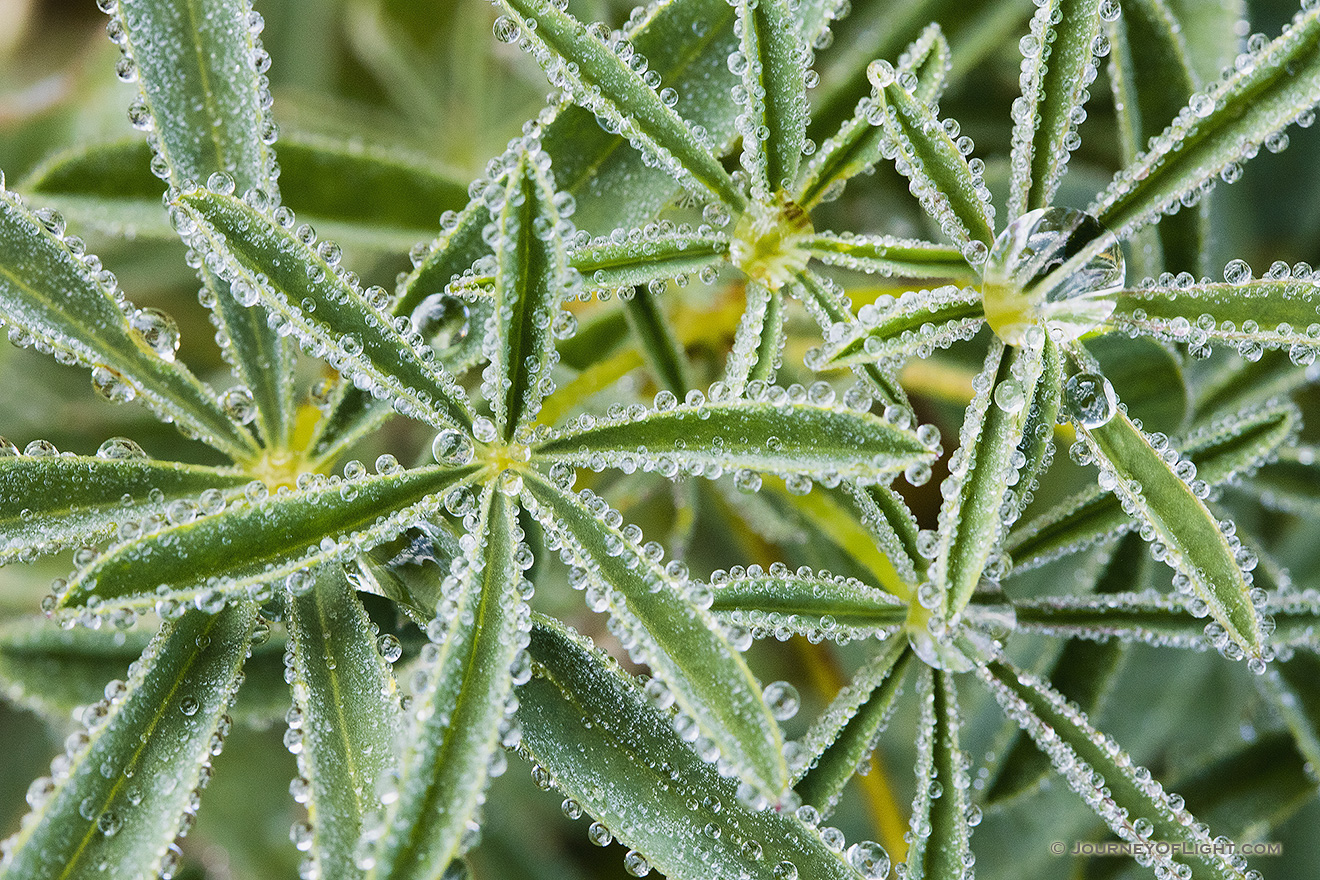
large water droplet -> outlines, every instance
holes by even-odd
[[[442,354],[462,342],[469,334],[470,312],[466,302],[456,297],[442,293],[435,293],[428,296],[419,303],[410,316],[413,329],[425,339],[437,354]]]
[[[763,696],[773,716],[780,721],[788,720],[795,716],[800,706],[800,698],[797,689],[791,684],[785,681],[775,681],[765,687]]]
[[[144,308],[137,311],[130,321],[132,329],[136,331],[149,348],[166,362],[173,362],[180,343],[179,329],[173,318],[162,311],[152,308]]]
[[[880,844],[873,841],[861,841],[850,846],[847,851],[847,857],[850,864],[865,878],[872,880],[885,877],[889,873],[890,861],[888,854]]]
[[[472,441],[462,432],[452,429],[446,429],[439,432],[433,440],[432,448],[433,456],[438,464],[449,466],[462,466],[470,463],[474,459],[475,450]]]
[[[1117,292],[1123,287],[1125,267],[1120,245],[1094,217],[1075,209],[1049,208],[1028,212],[1013,222],[997,237],[985,265],[982,292],[986,318],[994,332],[1009,345],[1022,345],[1030,327],[1043,325],[1058,342],[1076,339],[1108,318],[1115,308]],[[1082,262],[1075,262],[1102,242],[1105,246]]]
[[[1065,385],[1063,393],[1064,404],[1069,414],[1084,427],[1090,429],[1102,426],[1112,419],[1116,412],[1117,406],[1116,396],[1112,386],[1106,378],[1097,374],[1083,373],[1072,376]]]
[[[240,424],[247,424],[253,421],[256,415],[256,407],[252,392],[246,386],[235,386],[224,393],[220,400],[221,406],[230,417]]]

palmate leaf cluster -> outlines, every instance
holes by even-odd
[[[51,355],[115,405],[47,440],[6,426],[0,442],[0,563],[5,564],[0,676],[12,701],[42,713],[65,738],[0,849],[0,877],[147,877],[227,870],[333,878],[594,875],[530,848],[518,820],[534,803],[491,789],[515,751],[595,845],[627,847],[605,870],[688,878],[1052,876],[1050,839],[1177,843],[1123,863],[1077,860],[1076,874],[1256,880],[1273,873],[1215,838],[1264,839],[1314,798],[1320,743],[1314,568],[1298,550],[1320,483],[1304,426],[1320,333],[1317,271],[1279,258],[1258,278],[1241,257],[1217,266],[1218,198],[1261,148],[1280,153],[1320,104],[1320,6],[1307,1],[1265,37],[1237,14],[1172,0],[1042,0],[1034,5],[812,0],[668,0],[632,10],[619,28],[589,22],[609,11],[562,0],[507,0],[457,13],[443,48],[408,11],[356,1],[342,8],[358,59],[394,101],[412,110],[427,148],[376,147],[371,116],[333,133],[311,99],[281,127],[280,54],[263,47],[265,20],[246,0],[100,0],[136,135],[83,143],[0,187],[0,314],[20,365]],[[1128,711],[1104,712],[1126,662],[1164,680],[1150,700],[1174,702],[1179,670],[1219,676],[1207,718],[1241,736],[1192,735],[1173,771]],[[539,65],[554,90],[542,109],[508,108],[510,141],[478,156],[462,127],[492,108],[441,99],[481,52]],[[169,302],[188,330],[114,274],[119,259],[148,291],[155,266],[133,250],[165,253],[196,275],[197,303]],[[235,750],[252,777],[285,766],[289,798],[222,813]],[[1004,121],[978,112],[967,84],[1005,56],[1016,91]],[[269,857],[262,824],[296,808],[285,856]],[[1023,821],[1046,827],[1037,852],[1013,852],[1004,840]],[[104,433],[141,403],[167,427]],[[40,376],[5,365],[16,399],[43,395]],[[913,764],[868,776],[874,753]],[[309,83],[319,67],[282,38]],[[278,754],[250,731],[276,726]],[[493,37],[474,51],[467,21]]]

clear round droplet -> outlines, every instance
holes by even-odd
[[[1068,413],[1084,427],[1090,429],[1102,426],[1113,418],[1117,409],[1117,400],[1112,386],[1106,378],[1097,374],[1083,373],[1072,376],[1066,383],[1063,392],[1063,401]]]
[[[873,841],[861,841],[850,846],[847,851],[847,857],[850,864],[860,875],[868,880],[877,880],[884,877],[889,873],[890,861],[888,854],[880,844]]]
[[[473,460],[475,453],[475,447],[471,440],[462,432],[452,429],[446,429],[439,432],[434,439],[432,445],[432,451],[435,461],[439,464],[449,466],[461,466],[469,464]]]
[[[173,318],[160,310],[152,308],[144,308],[138,310],[130,321],[131,327],[141,338],[144,343],[157,355],[168,362],[173,362],[180,343],[179,329]]]
[[[992,329],[1008,345],[1023,345],[1031,327],[1042,326],[1059,342],[1078,338],[1108,318],[1116,306],[1116,294],[1124,286],[1125,265],[1119,243],[1093,216],[1070,208],[1049,208],[1028,212],[1009,225],[996,239],[984,266],[982,294],[986,317]]]
[[[220,400],[221,406],[230,417],[240,424],[248,424],[255,418],[256,414],[255,402],[251,391],[246,386],[235,386],[224,393]]]
[[[467,304],[459,298],[442,293],[435,293],[424,298],[413,311],[410,317],[413,329],[426,340],[437,355],[442,354],[462,342],[469,334],[470,312]]]
[[[763,695],[766,703],[774,717],[778,720],[782,721],[790,719],[796,715],[800,707],[800,697],[796,687],[785,681],[775,681],[765,687]]]

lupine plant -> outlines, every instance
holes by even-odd
[[[1320,756],[1320,600],[1304,545],[1320,482],[1303,426],[1320,338],[1320,273],[1279,259],[1258,278],[1241,257],[1219,262],[1220,191],[1262,147],[1279,153],[1320,103],[1320,6],[1309,0],[1271,37],[1250,31],[1244,9],[1170,0],[1043,0],[986,4],[827,0],[659,0],[610,27],[605,3],[517,0],[427,14],[482,23],[514,82],[530,83],[534,60],[554,91],[467,184],[417,151],[372,149],[370,124],[330,136],[303,119],[283,130],[262,15],[245,0],[100,0],[136,136],[76,143],[0,189],[0,316],[16,349],[5,354],[6,398],[36,402],[68,382],[36,355],[81,372],[105,401],[51,439],[0,437],[0,564],[5,564],[0,682],[64,739],[0,845],[3,878],[605,876],[704,878],[939,878],[1136,875],[1248,880],[1277,875],[1233,846],[1266,838],[1314,800]],[[1120,711],[1135,745],[1108,733],[1104,700],[1130,662],[1163,682],[1147,699],[1173,701],[1180,671],[1220,676],[1205,718],[1232,722],[1228,740],[1182,731],[1170,763]],[[365,67],[424,116],[429,81],[386,21],[417,23],[417,12],[351,2],[344,11]],[[547,823],[540,802],[500,787],[512,754],[593,845],[627,850],[607,863],[535,852],[527,826]],[[197,297],[136,306],[112,267],[138,250],[168,255],[194,272]],[[1018,66],[1018,92],[1001,127],[975,93],[998,57]],[[1133,843],[1130,860],[1066,860],[1047,841]],[[440,113],[442,160],[474,166],[458,145],[491,139]],[[393,279],[395,245],[439,222]],[[181,344],[201,313],[214,325],[215,348]],[[268,856],[269,824],[287,827],[287,855]],[[940,108],[949,92],[983,145]],[[141,403],[171,432],[123,415]]]

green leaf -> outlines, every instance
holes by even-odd
[[[638,345],[645,353],[656,380],[656,384],[677,396],[685,396],[690,387],[689,371],[686,357],[683,347],[675,337],[670,323],[661,311],[659,298],[648,289],[644,287],[636,290],[632,298],[624,303],[622,313]]]
[[[293,574],[298,581],[307,575],[301,570],[326,561],[338,561],[388,540],[441,509],[441,493],[470,475],[474,470],[430,467],[404,471],[395,464],[379,474],[347,480],[313,480],[306,488],[265,497],[260,490],[220,511],[124,541],[78,570],[59,602],[60,607],[78,607],[97,597],[99,611],[120,607],[153,607],[167,611],[189,602],[208,607],[251,595],[269,595],[269,584]]]
[[[469,822],[475,821],[495,762],[503,759],[502,743],[513,685],[526,667],[514,661],[523,649],[528,608],[522,597],[531,594],[519,557],[528,551],[517,523],[515,502],[488,487],[476,505],[478,546],[465,570],[454,567],[442,606],[427,634],[436,641],[424,648],[421,669],[425,682],[407,712],[397,789],[382,818],[363,838],[368,842],[377,838],[365,876],[370,880],[439,879],[452,860],[462,853]]]
[[[1182,23],[1163,0],[1137,0],[1126,5],[1121,16],[1106,26],[1112,49],[1108,68],[1118,123],[1120,153],[1124,165],[1135,160],[1145,145],[1175,118],[1199,85]],[[1128,267],[1137,277],[1157,275],[1164,271],[1192,271],[1199,275],[1205,272],[1208,215],[1205,202],[1198,211],[1184,211],[1160,221],[1156,231],[1142,231],[1132,249],[1135,264]]]
[[[123,676],[128,666],[142,654],[151,638],[143,626],[125,631],[100,631],[81,627],[66,629],[43,617],[25,616],[10,619],[0,625],[0,686],[6,699],[37,712],[56,724],[66,724],[75,710],[101,699],[109,676]]]
[[[644,863],[674,880],[706,880],[751,872],[767,875],[779,865],[791,864],[800,877],[816,880],[854,880],[857,876],[844,855],[827,846],[816,828],[803,824],[792,811],[750,810],[738,796],[737,781],[720,777],[713,766],[703,762],[675,735],[673,715],[654,706],[636,683],[585,640],[543,617],[533,630],[531,648],[536,676],[518,690],[519,716],[524,728],[523,747],[531,759],[545,769],[563,794],[600,823],[603,829],[644,858],[640,864],[630,855],[637,874]],[[756,842],[761,858],[754,859],[744,841]],[[709,825],[721,833],[707,833]]]
[[[719,235],[700,235],[683,228],[678,228],[631,236],[618,240],[613,236],[595,238],[584,246],[575,248],[569,254],[569,264],[579,271],[589,288],[614,289],[645,285],[697,272],[721,263],[728,254],[729,238]]]
[[[18,833],[7,841],[6,877],[32,877],[137,876],[140,872],[156,873],[178,858],[169,848],[192,809],[190,802],[214,751],[218,749],[229,727],[226,711],[237,689],[255,618],[255,606],[243,603],[214,616],[195,612],[164,626],[124,683],[107,689],[112,698],[88,707],[81,715],[86,734],[71,741],[67,764],[57,757],[53,777],[36,787],[33,810]]]
[[[853,501],[858,513],[857,518],[864,523],[874,537],[874,541],[907,584],[914,585],[920,582],[919,573],[923,575],[929,563],[920,552],[917,536],[920,530],[915,518],[902,496],[891,487],[878,484],[866,487],[850,487]]]
[[[1012,160],[1013,174],[1008,206],[1010,219],[1050,205],[1073,149],[1078,145],[1073,111],[1085,104],[1088,86],[1096,74],[1096,61],[1093,55],[1100,32],[1100,0],[1049,0],[1038,6],[1028,34],[1019,45],[1026,57],[1022,70],[1022,95],[1014,109]],[[1103,36],[1104,48],[1108,50],[1108,36]]]
[[[1218,486],[1252,472],[1290,440],[1300,425],[1300,413],[1287,403],[1270,403],[1221,416],[1173,444],[1195,467],[1195,476],[1210,486]],[[1097,485],[1064,500],[1015,529],[1006,543],[1017,570],[1025,570],[1092,545],[1103,538],[1132,527],[1132,522],[1117,499]]]
[[[230,470],[148,460],[144,457],[111,458],[123,451],[139,452],[133,443],[117,438],[104,444],[99,456],[5,456],[0,453],[0,563],[51,553],[69,546],[96,543],[111,537],[120,526],[154,516],[167,517],[170,510],[195,512],[199,503],[220,504],[248,479]]]
[[[898,636],[889,638],[857,671],[850,682],[840,691],[802,739],[803,749],[809,757],[809,764],[797,773],[796,790],[805,802],[816,807],[825,815],[832,813],[847,782],[855,776],[859,765],[871,754],[881,733],[885,729],[914,657],[907,647],[907,638]]]
[[[747,285],[745,310],[737,328],[725,370],[724,381],[732,398],[746,395],[749,382],[758,380],[763,383],[772,383],[780,363],[785,342],[784,323],[784,299],[781,292],[754,280]]]
[[[81,255],[81,242],[63,237],[64,220],[53,212],[30,211],[17,195],[0,189],[0,317],[9,325],[10,339],[54,348],[62,359],[92,368],[94,385],[109,399],[123,401],[139,397],[156,411],[237,460],[247,460],[257,453],[252,437],[226,415],[208,388],[174,358],[174,348],[162,356],[130,325],[138,311],[116,299],[117,282],[95,257]]]
[[[792,294],[801,299],[824,332],[838,323],[855,323],[850,301],[837,283],[809,271],[798,274],[790,290]],[[854,368],[858,375],[864,378],[873,393],[878,395],[885,404],[906,405],[907,397],[901,385],[887,369],[876,363],[863,363]]]
[[[1267,506],[1306,517],[1314,517],[1320,509],[1320,467],[1315,466],[1320,459],[1320,450],[1311,445],[1291,446],[1279,448],[1275,457],[1265,463],[1251,477],[1246,486],[1258,492],[1261,501]]]
[[[1199,496],[1162,454],[1168,447],[1166,438],[1147,435],[1134,425],[1126,414],[1119,412],[1105,424],[1089,428],[1078,423],[1078,433],[1096,457],[1104,480],[1135,519],[1150,526],[1165,548],[1164,561],[1191,582],[1190,586],[1206,605],[1209,615],[1222,627],[1229,642],[1250,658],[1259,658],[1263,639],[1259,617],[1249,594],[1251,586],[1250,567],[1254,567],[1254,554],[1249,565],[1239,540],[1224,529]]]
[[[959,250],[950,246],[891,236],[860,235],[847,232],[838,234],[827,232],[814,234],[803,243],[812,256],[828,264],[879,276],[921,279],[942,279],[968,285],[976,281],[975,274]]]
[[[223,265],[221,273],[230,283],[236,299],[253,302],[260,300],[277,320],[288,326],[304,345],[351,378],[372,384],[394,400],[396,408],[440,428],[452,426],[470,427],[473,415],[465,394],[449,374],[433,362],[434,352],[427,344],[398,329],[389,313],[381,313],[358,286],[339,274],[338,247],[326,241],[313,251],[314,232],[305,230],[301,238],[283,224],[231,196],[196,189],[181,196],[178,203],[195,226],[189,237],[196,249],[217,255]]]
[[[1136,161],[1126,166],[1087,210],[1121,238],[1149,223],[1182,200],[1195,198],[1219,176],[1236,177],[1236,164],[1311,108],[1320,96],[1320,50],[1320,8],[1303,10],[1276,39],[1251,56],[1241,69],[1192,97],[1187,107]]]
[[[940,670],[923,669],[919,678],[918,693],[923,708],[917,740],[917,776],[912,825],[926,833],[915,833],[908,852],[906,876],[912,880],[939,880],[963,876],[970,855],[969,806],[968,793],[971,783],[967,769],[970,762],[959,746],[960,719],[957,694],[951,674]]]
[[[294,705],[300,712],[300,721],[294,726],[299,777],[295,783],[295,800],[306,804],[310,826],[308,854],[324,877],[352,877],[360,875],[354,861],[354,849],[361,834],[363,817],[378,806],[376,784],[394,761],[394,744],[400,728],[399,696],[390,667],[378,648],[374,627],[339,565],[321,567],[311,590],[300,595],[289,593],[286,602]]]
[[[1317,319],[1317,306],[1320,302],[1315,283],[1311,278],[1290,279],[1285,268],[1282,276],[1238,283],[1193,284],[1183,287],[1154,287],[1123,291],[1107,324],[1119,331],[1145,334],[1163,340],[1188,344],[1194,352],[1208,353],[1213,343],[1228,343],[1247,356],[1258,355],[1264,349],[1286,349],[1296,365],[1311,363],[1320,344],[1320,323]],[[1226,277],[1242,271],[1249,277],[1251,271],[1238,261],[1225,270]]]
[[[765,201],[774,192],[791,188],[795,183],[805,144],[807,119],[805,47],[793,25],[788,0],[739,0],[740,55],[730,57],[742,66],[742,83],[747,105],[743,110],[743,166],[752,176],[752,195],[759,201]]]
[[[506,442],[538,414],[551,382],[556,322],[570,318],[561,316],[567,269],[561,216],[555,201],[554,183],[538,161],[548,158],[544,153],[524,153],[509,175],[502,207],[495,219],[497,242],[495,246],[496,269],[493,300],[494,320],[488,323],[483,347],[490,355],[493,380],[483,384],[484,396],[491,405],[497,430]]]
[[[933,456],[913,431],[889,423],[868,413],[855,412],[835,404],[827,387],[815,387],[812,399],[806,393],[776,404],[769,393],[761,400],[722,399],[718,401],[677,404],[668,391],[659,393],[656,409],[599,419],[580,416],[568,423],[565,430],[533,446],[532,459],[586,466],[626,467],[630,463],[672,475],[680,470],[714,476],[727,469],[748,469],[801,478],[830,479],[830,475],[864,483],[880,482],[914,464],[929,461]]]
[[[996,340],[986,358],[985,367],[977,379],[981,389],[967,409],[956,459],[950,463],[951,474],[939,515],[940,527],[936,555],[931,566],[931,579],[943,598],[945,616],[956,617],[965,607],[1005,533],[1024,504],[1021,495],[1030,488],[1031,473],[1021,474],[1029,459],[1014,460],[1024,447],[1031,451],[1039,447],[1038,429],[1043,426],[1047,437],[1052,430],[1060,386],[1059,360],[1052,341],[1046,337],[1040,348],[1007,348]],[[1005,513],[1006,494],[1011,492],[1013,500]],[[1047,362],[1052,367],[1049,375],[1043,370]],[[1029,422],[1033,436],[1024,435]],[[1026,476],[1028,482],[1019,486],[1019,478]]]
[[[284,129],[279,140],[280,191],[284,200],[298,209],[300,216],[327,236],[350,245],[376,250],[405,251],[420,239],[433,237],[437,217],[444,211],[461,209],[468,201],[467,189],[431,160],[393,147],[317,133]],[[150,172],[151,149],[145,141],[136,139],[99,142],[66,150],[46,161],[26,177],[19,188],[58,209],[77,224],[116,235],[174,240],[177,236],[160,205],[161,182]]]
[[[937,347],[943,348],[972,337],[985,323],[981,292],[974,287],[958,288],[951,285],[933,289],[905,291],[896,299],[884,294],[875,303],[862,306],[856,319],[835,325],[826,331],[827,342],[808,364],[819,369],[879,362],[898,366],[914,356],[926,356]]]
[[[115,7],[110,30],[120,32],[119,43],[139,82],[139,99],[130,110],[130,120],[141,119],[158,159],[151,169],[177,189],[209,182],[213,174],[227,175],[239,195],[255,189],[275,195],[274,124],[267,113],[269,88],[257,67],[270,61],[257,38],[262,26],[246,0],[204,0],[183,5],[165,0],[125,0]],[[264,313],[244,308],[227,296],[209,265],[198,270],[237,376],[253,395],[262,436],[270,446],[287,447],[293,427],[292,355],[289,347],[266,322]]]
[[[605,120],[606,124],[637,144],[643,155],[668,171],[674,179],[702,194],[708,191],[734,209],[741,209],[746,200],[717,159],[717,146],[698,134],[615,50],[598,30],[587,28],[549,0],[499,0],[508,15],[510,33],[519,34],[536,49],[535,54],[554,83],[568,93],[576,103]]]
[[[1105,639],[1108,633],[1096,630],[1093,641],[1086,637],[1074,639],[1063,644],[1049,666],[1049,684],[1085,712],[1094,713],[1098,711],[1127,653],[1121,634]],[[988,803],[1003,802],[1032,790],[1049,774],[1048,758],[1031,746],[1021,731],[1016,731],[1010,743],[999,752],[1004,755],[985,794]],[[1103,567],[1098,571],[1094,592],[1103,595],[1130,589],[1139,582],[1150,560],[1144,541],[1136,534],[1128,534],[1119,539],[1115,546],[1101,549]],[[1015,616],[1025,631],[1032,631],[1037,620],[1028,612],[1026,621],[1016,614],[1019,606],[1014,604]],[[1096,596],[1091,605],[1111,607],[1101,596]],[[1048,605],[1048,600],[1036,604]]]
[[[1320,659],[1313,653],[1298,650],[1287,659],[1275,664],[1263,680],[1266,689],[1274,695],[1276,705],[1295,741],[1298,751],[1313,768],[1320,760],[1320,690],[1316,687],[1320,679]]]
[[[1129,841],[1140,840],[1182,842],[1193,855],[1184,862],[1192,868],[1190,880],[1243,880],[1244,873],[1229,862],[1227,853],[1215,852],[1206,835],[1193,830],[1197,820],[1157,784],[1147,769],[1138,765],[1110,739],[1095,729],[1087,718],[1058,693],[1032,675],[1003,661],[994,661],[977,672],[1008,715],[1033,739],[1074,791],[1086,801],[1118,836]],[[1154,863],[1172,869],[1170,854],[1154,851]]]
[[[994,214],[984,182],[969,166],[968,161],[946,129],[926,105],[896,82],[889,82],[876,90],[877,111],[887,136],[894,144],[896,169],[912,182],[913,188],[926,212],[938,222],[943,232],[960,248],[967,248],[974,241],[988,246],[994,239],[993,224]]]
[[[891,632],[907,620],[907,606],[893,596],[854,578],[837,575],[816,574],[804,567],[792,572],[778,563],[767,573],[758,566],[751,566],[739,575],[721,572],[713,576],[714,600],[711,609],[723,620],[751,631],[754,638],[764,638],[781,630],[846,642]]]
[[[609,611],[620,636],[636,660],[646,663],[672,696],[685,718],[684,730],[710,744],[749,783],[776,803],[789,784],[779,729],[762,698],[755,678],[709,609],[710,591],[705,585],[690,581],[681,562],[663,566],[658,555],[640,545],[640,531],[631,526],[625,531],[611,524],[610,509],[596,494],[568,495],[533,475],[525,486],[537,503],[531,509],[569,564],[586,574],[573,577],[586,586],[590,607]]]

